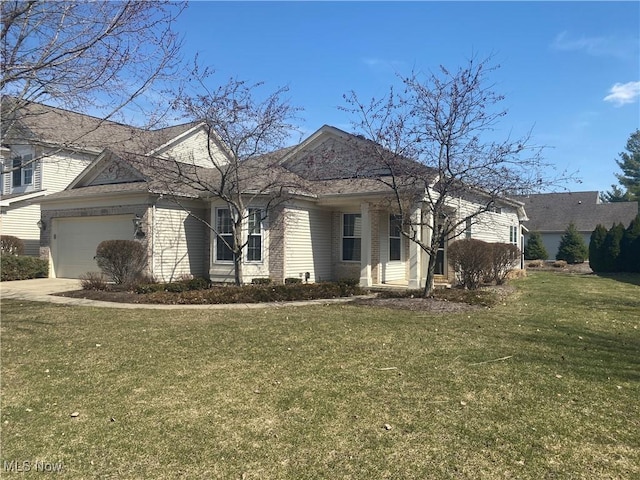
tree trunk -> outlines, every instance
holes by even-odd
[[[239,286],[243,284],[243,277],[242,270],[243,264],[242,259],[243,261],[242,242],[242,221],[240,220],[234,224],[233,234],[234,238],[233,252],[234,254],[234,274],[235,284]]]
[[[239,286],[242,285],[242,256],[240,251],[238,254],[234,254],[234,276],[235,284]]]
[[[429,254],[429,260],[427,269],[427,273],[425,281],[425,285],[423,293],[423,297],[425,298],[431,295],[433,291],[434,287],[435,268],[436,264],[436,260],[437,254]]]

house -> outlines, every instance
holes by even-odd
[[[354,174],[354,169],[367,164],[353,148],[356,137],[333,127],[324,126],[299,145],[274,153],[275,160],[266,155],[244,165],[247,196],[252,189],[251,181],[259,182],[250,169],[281,175],[287,198],[272,209],[268,205],[269,195],[254,195],[248,205],[243,233],[248,243],[243,259],[242,281],[268,277],[277,282],[290,278],[299,278],[312,282],[350,278],[358,279],[362,286],[394,284],[417,288],[423,285],[428,257],[416,244],[401,236],[389,190],[378,179],[385,173],[370,169],[367,175]],[[198,188],[197,183],[181,181],[178,175],[188,169],[199,179],[217,175],[216,166],[226,163],[224,149],[206,139],[201,129],[187,144],[189,154],[180,156],[186,144],[179,139],[143,154],[122,145],[112,145],[102,151],[65,190],[40,199],[42,228],[40,242],[42,256],[49,259],[51,277],[75,277],[97,268],[93,260],[96,244],[105,239],[136,238],[147,243],[149,255],[149,274],[159,280],[170,281],[184,275],[205,276],[216,282],[234,281],[234,264],[228,248],[231,214],[227,205],[218,197]],[[510,242],[522,246],[521,223],[526,217],[522,203],[504,198],[495,207],[462,227],[461,235],[493,242]],[[462,218],[484,201],[481,191],[450,201],[448,214]],[[447,244],[442,244],[437,273],[440,281],[448,282],[453,274],[447,263]],[[428,219],[430,213],[418,202],[413,205],[414,213]],[[431,230],[425,227],[417,234],[427,239]],[[206,152],[207,148],[214,150],[213,163]]]
[[[37,200],[67,188],[74,179],[100,156],[103,151],[111,146],[116,146],[141,153],[146,153],[165,145],[183,149],[193,141],[193,125],[189,124],[149,131],[33,102],[27,102],[18,109],[11,108],[11,102],[17,101],[10,97],[2,97],[2,120],[0,198],[0,227],[2,234],[16,236],[25,242],[25,255],[40,256],[40,242],[41,210]]]
[[[622,223],[626,228],[638,213],[638,202],[628,202],[601,203],[598,191],[577,192],[534,194],[526,196],[514,197],[524,204],[529,219],[523,223],[526,228],[525,242],[531,232],[536,231],[540,233],[547,252],[552,260],[556,256],[562,235],[572,221],[588,246],[591,234],[599,223],[608,229],[618,223]]]

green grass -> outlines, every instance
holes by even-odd
[[[344,305],[248,310],[119,310],[70,307],[12,301],[2,301],[2,461],[31,461],[62,462],[65,478],[142,478],[309,479],[313,478],[562,479],[631,479],[640,477],[640,297],[638,277],[606,278],[540,272],[515,282],[519,292],[494,308],[454,314],[436,314]]]

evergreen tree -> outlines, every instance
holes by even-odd
[[[597,273],[603,271],[603,259],[604,255],[603,248],[604,242],[607,235],[607,230],[602,224],[598,224],[592,233],[590,238],[589,249],[589,262],[592,270]]]
[[[625,231],[624,225],[620,223],[612,226],[612,228],[608,231],[604,241],[602,250],[603,254],[603,272],[616,272],[621,271],[620,244]]]
[[[623,271],[640,273],[640,214],[638,214],[625,231],[620,244],[620,263]]]
[[[561,238],[558,252],[556,256],[556,260],[563,260],[570,264],[583,263],[588,258],[589,252],[585,242],[573,223],[570,223]]]
[[[640,130],[637,130],[629,136],[626,146],[626,151],[619,154],[620,159],[615,161],[624,173],[616,175],[620,184],[627,189],[625,195],[626,201],[640,201]]]
[[[536,231],[530,233],[525,249],[525,260],[544,260],[548,259],[548,253],[544,245],[541,234]]]
[[[627,202],[631,201],[631,197],[630,193],[625,191],[619,187],[615,185],[611,185],[611,191],[601,192],[599,196],[601,202],[606,203],[623,202]]]

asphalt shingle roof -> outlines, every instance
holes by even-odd
[[[148,130],[58,108],[32,102],[19,109],[15,122],[10,118],[3,118],[3,143],[28,143],[37,142],[78,149],[99,152],[106,148],[113,148],[139,153],[146,153],[162,145],[171,139],[193,127],[195,123],[188,123],[171,127]],[[8,97],[2,97],[3,104],[13,100]]]
[[[614,223],[621,223],[626,227],[638,213],[638,202],[598,203],[598,191],[537,194],[514,197],[524,203],[527,214],[530,220],[523,223],[530,231],[549,232],[563,232],[572,221],[575,225],[578,231],[587,232],[592,232],[599,223],[609,229]]]

